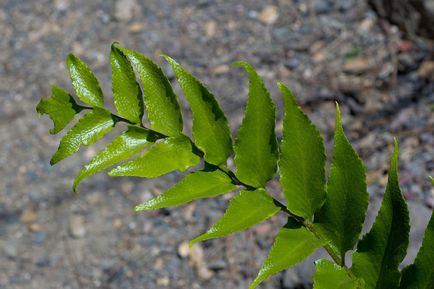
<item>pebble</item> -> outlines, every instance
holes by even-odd
[[[200,279],[205,281],[211,279],[214,275],[215,273],[209,269],[208,268],[204,259],[204,253],[202,248],[200,244],[196,244],[191,248],[190,253],[190,262],[192,266],[196,269],[199,279]]]
[[[277,20],[279,16],[278,10],[276,6],[272,5],[268,5],[259,13],[258,18],[263,24],[269,25],[274,24]]]
[[[35,221],[37,217],[37,214],[31,209],[24,209],[21,215],[20,220],[23,224],[27,224],[31,223]]]
[[[190,251],[189,244],[188,242],[182,242],[178,247],[178,254],[181,258],[185,258],[189,256],[190,255]]]
[[[69,224],[69,232],[72,237],[77,238],[81,238],[85,236],[86,234],[86,230],[84,224],[84,217],[79,215],[73,215],[70,217]]]
[[[367,58],[361,57],[356,57],[349,60],[344,64],[343,69],[346,72],[356,74],[360,74],[369,71],[372,67],[371,63],[370,62]]]
[[[17,255],[17,249],[14,243],[10,242],[8,242],[3,246],[3,250],[8,259],[14,259]]]
[[[136,22],[129,25],[128,30],[132,33],[138,33],[144,30],[145,26],[144,24],[139,22]]]
[[[42,226],[40,224],[36,223],[32,223],[31,225],[30,223],[29,230],[32,232],[40,232],[42,230]]]
[[[131,19],[135,10],[137,10],[139,7],[136,1],[137,0],[118,0],[115,5],[115,17],[119,20],[123,21],[127,21]]]
[[[32,242],[38,245],[43,245],[47,238],[47,233],[45,232],[37,232],[32,234],[31,237]]]
[[[50,262],[48,258],[44,256],[37,256],[35,260],[35,265],[37,265],[39,267],[46,267],[50,265]]]
[[[162,277],[157,279],[157,285],[165,287],[168,287],[170,285],[170,281],[169,277],[165,276]]]

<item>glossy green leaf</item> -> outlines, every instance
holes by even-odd
[[[287,224],[281,228],[271,249],[267,258],[264,262],[256,278],[249,287],[249,289],[253,289],[269,277],[302,261],[310,255],[323,244],[309,231],[291,219],[289,219]]]
[[[179,64],[169,57],[165,56],[166,59],[172,67],[183,91],[190,105],[193,116],[193,136],[196,144],[204,153],[204,159],[211,164],[218,165],[226,162],[232,150],[232,142],[227,120],[223,112],[215,98],[201,82],[188,72]]]
[[[243,190],[232,199],[225,213],[214,225],[209,228],[207,232],[190,241],[190,246],[198,242],[220,237],[244,230],[261,222],[271,217],[282,209],[274,203],[273,200],[263,188],[251,191]]]
[[[138,127],[130,126],[127,131],[118,136],[103,150],[94,157],[80,172],[74,181],[73,188],[74,192],[80,182],[84,179],[113,165],[124,160],[128,159],[141,151],[146,147],[150,145],[155,141],[155,137],[146,129]]]
[[[398,146],[395,139],[394,152],[391,160],[388,181],[381,207],[373,226],[369,233],[358,243],[357,251],[353,255],[353,270],[357,276],[363,278],[365,281],[367,289],[397,288],[399,284],[400,274],[398,267],[405,256],[409,240],[409,220],[408,209],[399,186],[397,167],[398,157]]]
[[[193,153],[193,148],[191,142],[187,137],[181,135],[178,137],[170,137],[158,142],[141,156],[133,160],[119,166],[109,172],[109,176],[135,176],[140,177],[153,178],[176,170],[183,171],[192,166],[199,164],[200,159],[197,155]]]
[[[413,264],[409,266],[404,269],[402,275],[402,279],[400,289],[434,289],[434,214],[432,214],[431,218],[425,231],[423,242],[421,247]]]
[[[368,206],[368,195],[367,191],[365,171],[363,163],[356,152],[352,147],[345,135],[342,125],[339,107],[340,106],[336,105],[336,122],[334,138],[334,150],[330,174],[327,185],[327,197],[324,206],[319,210],[315,216],[315,223],[320,232],[330,240],[340,253],[343,261],[345,258],[345,252],[353,248],[358,241]]]
[[[318,130],[297,104],[295,98],[290,91],[283,84],[279,83],[279,87],[282,92],[284,100],[284,108],[283,137],[281,147],[281,156],[279,162],[279,166],[280,176],[283,193],[288,201],[287,208],[294,214],[307,219],[312,217],[315,212],[322,206],[326,198],[325,183],[325,164],[326,158],[323,140]]]
[[[50,162],[53,165],[78,151],[81,145],[87,146],[92,144],[103,137],[113,129],[114,123],[112,116],[107,110],[99,108],[93,108],[95,109],[85,114],[65,135],[60,142],[59,148],[53,156]]]
[[[111,48],[110,58],[112,70],[112,86],[114,103],[119,115],[132,122],[137,124],[141,123],[144,111],[143,98],[139,84],[137,83],[134,71],[130,63],[127,58],[114,43]]]
[[[326,259],[322,259],[315,262],[316,268],[314,275],[314,289],[364,289],[364,284],[363,280],[351,277],[346,269]]]
[[[235,190],[236,188],[231,179],[223,172],[219,170],[213,171],[200,171],[194,172],[188,175],[182,180],[174,186],[160,195],[140,205],[136,206],[135,210],[138,211],[162,208],[165,207],[181,205],[197,199],[212,197],[216,196]]]
[[[69,71],[73,87],[79,99],[85,103],[91,106],[96,107],[104,107],[104,98],[103,93],[97,79],[86,63],[85,63],[77,57],[70,53],[67,58],[67,64]]]
[[[161,68],[146,56],[135,51],[123,48],[118,48],[124,53],[135,68],[139,75],[141,80],[147,114],[148,119],[150,123],[150,128],[161,133],[171,136],[177,136],[181,134],[183,127],[182,117],[180,107],[176,96],[169,81],[163,72]]]
[[[261,79],[252,67],[247,62],[237,62],[234,64],[245,68],[249,76],[250,83],[249,92],[244,119],[238,131],[234,148],[235,154],[234,161],[237,169],[236,174],[237,178],[246,184],[256,187],[264,187],[268,180],[270,180],[276,172],[278,155],[277,142],[275,131],[275,106],[270,95]]]
[[[56,86],[52,86],[52,94],[49,98],[45,99],[41,99],[36,108],[37,112],[40,114],[46,114],[50,117],[53,122],[54,126],[50,131],[51,134],[56,134],[66,127],[74,117],[78,113],[83,109],[77,104],[73,97],[66,91]]]

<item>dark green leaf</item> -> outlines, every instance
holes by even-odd
[[[391,160],[387,186],[382,204],[371,231],[359,242],[357,250],[353,255],[353,270],[357,276],[363,278],[365,281],[367,289],[397,288],[400,280],[400,274],[398,267],[405,256],[409,240],[409,222],[408,209],[399,186],[397,167],[398,157],[398,146],[395,139],[394,152]]]
[[[110,58],[112,69],[112,82],[114,103],[119,115],[127,119],[133,123],[140,124],[144,113],[143,98],[139,84],[137,83],[134,71],[130,63],[126,57],[114,43],[111,48]]]
[[[228,235],[246,229],[259,223],[271,217],[275,214],[280,211],[280,207],[275,204],[272,199],[264,189],[259,189],[252,191],[245,190],[241,191],[239,195],[235,196],[231,201],[228,208],[220,220],[219,220],[205,233],[199,236],[190,242],[190,246],[198,242],[220,237]]]
[[[267,258],[263,264],[258,275],[249,287],[249,289],[253,289],[269,277],[300,262],[306,258],[323,244],[310,232],[305,228],[290,219],[286,225],[281,228]]]
[[[434,214],[432,214],[428,225],[426,229],[422,245],[413,264],[405,268],[402,274],[401,289],[434,289]]]
[[[283,137],[281,147],[281,156],[279,162],[279,166],[281,181],[283,192],[288,201],[288,210],[295,214],[307,219],[311,218],[316,211],[322,206],[326,198],[325,183],[325,164],[326,158],[324,144],[321,135],[317,129],[297,104],[295,98],[289,90],[283,84],[279,83],[279,87],[282,92],[284,100],[284,110]]]
[[[164,56],[172,67],[183,91],[190,105],[193,116],[193,135],[196,144],[204,153],[204,159],[211,164],[218,165],[226,162],[232,150],[232,141],[226,117],[214,97],[204,85],[170,57]]]
[[[104,98],[103,93],[97,79],[86,63],[85,63],[77,57],[70,53],[67,58],[67,64],[74,89],[79,99],[85,103],[91,106],[96,107],[104,107]]]
[[[137,71],[141,79],[148,119],[149,119],[151,129],[170,136],[177,136],[181,134],[183,128],[182,117],[178,101],[169,81],[160,67],[144,55],[128,49],[123,48],[119,48],[128,58]]]
[[[368,205],[368,196],[365,178],[366,178],[363,163],[349,142],[345,135],[342,125],[339,107],[340,106],[336,105],[336,121],[334,139],[334,149],[330,175],[327,186],[327,196],[325,204],[315,216],[315,222],[320,232],[327,237],[338,250],[343,260],[347,250],[353,249],[359,238]]]
[[[111,131],[114,125],[114,122],[110,113],[104,109],[98,108],[93,108],[95,109],[87,113],[71,128],[61,140],[58,150],[53,156],[50,162],[53,165],[78,151],[81,145],[89,146]]]
[[[74,192],[79,183],[84,179],[113,165],[121,161],[128,159],[141,151],[147,146],[151,145],[155,140],[146,129],[138,127],[130,126],[127,131],[118,136],[103,150],[99,153],[84,167],[76,178],[73,185]]]
[[[276,171],[278,154],[275,130],[275,106],[264,84],[261,79],[255,71],[248,63],[242,62],[237,62],[234,64],[244,67],[249,75],[250,83],[249,94],[244,119],[238,131],[234,148],[235,154],[234,162],[237,168],[236,175],[238,179],[247,184],[256,187],[264,187],[267,181],[271,179]]]
[[[194,172],[188,175],[182,180],[174,186],[157,197],[137,206],[134,210],[138,211],[162,208],[165,207],[182,205],[196,199],[212,197],[216,196],[235,190],[236,186],[232,182],[230,178],[223,172],[219,170],[213,171],[202,171]]]
[[[346,269],[326,259],[322,259],[315,262],[316,270],[314,276],[314,289],[359,289],[364,288],[364,284],[363,280],[350,276]]]
[[[153,178],[176,170],[183,171],[192,166],[199,164],[200,158],[192,152],[193,148],[191,142],[187,137],[181,135],[178,137],[170,137],[158,142],[141,156],[115,168],[109,172],[109,176],[135,176],[140,177]]]
[[[50,131],[51,134],[56,134],[69,124],[76,114],[80,112],[83,109],[79,106],[78,106],[73,97],[69,93],[57,86],[52,86],[52,95],[47,99],[41,99],[36,108],[37,112],[41,114],[46,114],[50,117],[53,122],[54,126]]]

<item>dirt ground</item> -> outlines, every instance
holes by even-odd
[[[101,173],[83,182],[79,196],[71,192],[72,181],[78,172],[108,141],[101,141],[53,167],[48,164],[61,136],[49,136],[50,119],[36,115],[35,107],[40,98],[49,96],[51,84],[56,84],[72,91],[65,63],[65,56],[71,51],[88,62],[100,80],[107,98],[111,90],[110,82],[109,49],[113,41],[155,57],[173,81],[173,73],[158,55],[163,52],[169,54],[191,70],[215,93],[228,116],[234,133],[241,121],[248,87],[245,74],[239,69],[228,68],[233,60],[246,60],[255,66],[265,81],[278,106],[278,132],[280,136],[282,101],[275,82],[282,81],[293,89],[303,107],[316,123],[326,139],[327,150],[331,152],[334,121],[334,100],[341,103],[345,130],[366,165],[371,202],[369,218],[372,222],[384,191],[393,136],[400,142],[400,174],[402,190],[410,205],[412,224],[411,247],[406,264],[415,256],[434,203],[434,191],[426,176],[434,174],[434,78],[433,45],[422,39],[405,40],[396,28],[380,22],[364,1],[348,0],[245,0],[0,0],[0,289],[169,288],[175,289],[194,288],[246,288],[257,272],[273,241],[273,237],[284,219],[278,216],[248,231],[217,240],[208,241],[187,252],[184,243],[206,230],[222,213],[231,194],[209,200],[200,200],[185,206],[138,214],[130,210],[134,205],[150,198],[174,184],[183,174],[175,173],[156,179],[110,178]],[[260,288],[311,288],[312,260],[325,254],[320,251],[307,261],[270,279]],[[278,191],[277,182],[271,182],[270,191]],[[183,100],[184,116],[190,118]],[[174,84],[179,96],[183,97],[179,87]]]

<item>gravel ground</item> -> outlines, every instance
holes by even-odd
[[[0,0],[0,289],[43,288],[127,288],[245,288],[255,275],[283,219],[280,215],[248,231],[218,240],[208,241],[188,252],[184,243],[202,232],[220,216],[230,196],[195,202],[189,205],[143,214],[132,213],[133,205],[160,193],[182,177],[178,172],[153,180],[130,178],[109,178],[100,173],[81,184],[79,196],[71,192],[71,182],[80,169],[108,141],[102,141],[52,168],[48,161],[56,149],[60,137],[47,134],[51,124],[47,117],[37,118],[35,107],[40,98],[50,95],[50,84],[57,84],[72,91],[64,60],[71,51],[88,62],[99,78],[106,93],[110,92],[109,46],[113,41],[155,57],[173,80],[173,74],[158,56],[161,52],[169,54],[193,71],[217,95],[229,117],[234,132],[241,121],[247,90],[247,81],[243,71],[227,66],[234,60],[247,60],[256,67],[265,80],[278,106],[280,131],[282,102],[274,82],[281,81],[290,86],[325,137],[330,152],[334,117],[334,100],[341,102],[345,130],[366,163],[371,200],[370,219],[374,217],[385,185],[393,135],[399,139],[401,152],[400,173],[403,191],[411,209],[413,227],[410,253],[405,263],[410,262],[416,253],[434,201],[434,192],[426,177],[434,174],[434,68],[432,44],[422,40],[404,40],[396,28],[384,25],[382,30],[376,17],[363,1],[347,0],[277,0],[271,1],[177,0],[34,0]],[[312,258],[264,283],[261,288],[309,288],[312,271]],[[278,191],[277,183],[271,182],[269,191]],[[187,107],[183,101],[184,115],[189,118]],[[314,257],[323,256],[319,251]]]

